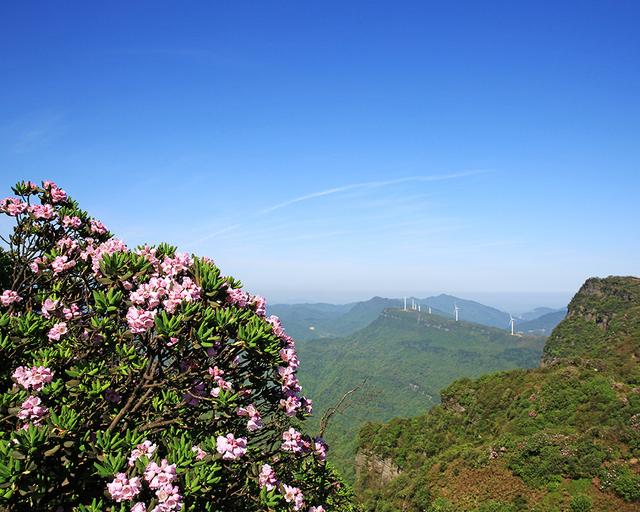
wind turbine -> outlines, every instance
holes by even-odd
[[[511,335],[514,336],[515,334],[515,320],[510,313],[510,319]]]
[[[428,313],[431,315],[432,314],[431,307],[432,306],[428,306]]]
[[[455,318],[456,323],[459,319],[459,309],[456,303],[454,303],[455,317]]]
[[[405,295],[404,300],[404,311],[408,310],[407,309],[407,298]]]

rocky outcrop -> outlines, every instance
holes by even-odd
[[[389,459],[381,458],[368,451],[360,450],[356,456],[356,469],[357,481],[366,483],[367,488],[379,488],[383,487],[400,474],[401,470]]]

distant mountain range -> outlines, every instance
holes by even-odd
[[[348,479],[353,479],[356,433],[362,422],[375,420],[382,421],[398,416],[419,414],[426,411],[439,401],[438,391],[457,378],[476,376],[492,371],[522,367],[532,367],[538,364],[544,341],[542,337],[512,336],[503,330],[470,322],[453,320],[437,314],[433,306],[431,315],[424,310],[420,312],[386,307],[367,326],[345,337],[310,340],[299,338],[297,344],[302,363],[299,373],[305,392],[314,398],[315,420],[317,426],[324,411],[335,405],[346,392],[367,381],[333,418],[326,436],[332,445],[331,458]],[[398,304],[388,299],[375,298],[370,301],[356,304],[347,313],[340,316],[340,328],[349,328],[367,321],[381,305]],[[460,304],[471,311],[470,302],[460,300]],[[437,303],[446,305],[449,299],[444,299]],[[477,312],[481,310],[482,305],[473,306]]]
[[[468,512],[488,511],[511,512],[521,511],[628,512],[640,510],[640,330],[640,278],[614,277],[589,279],[571,301],[565,318],[553,331],[545,344],[542,367],[486,375],[476,380],[460,379],[441,391],[442,402],[426,414],[366,425],[359,431],[356,490],[365,510]],[[542,321],[550,315],[564,316],[564,311],[547,313],[529,322]]]
[[[279,316],[288,333],[296,339],[305,340],[347,336],[365,327],[375,320],[385,308],[403,308],[404,299],[385,298],[377,296],[365,301],[339,305],[323,303],[277,304],[269,307],[269,313]],[[430,306],[433,313],[444,317],[453,318],[455,305],[459,308],[459,319],[505,330],[509,329],[510,314],[503,311],[474,301],[445,294],[424,298],[407,297],[409,308],[413,300],[425,313]],[[548,335],[564,316],[566,309],[559,310],[541,307],[521,315],[516,323],[516,329],[522,332],[541,335]]]

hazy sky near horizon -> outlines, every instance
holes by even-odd
[[[153,2],[6,2],[0,5],[0,173],[4,189],[19,179],[53,179],[127,243],[170,241],[187,250],[211,256],[225,272],[241,279],[247,288],[276,302],[300,300],[348,301],[375,296],[427,295],[444,291],[474,298],[494,297],[493,303],[506,308],[509,297],[561,303],[590,275],[639,274],[640,104],[640,5],[636,2],[438,2]]]

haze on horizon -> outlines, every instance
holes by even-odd
[[[636,4],[538,3],[488,6],[469,1],[450,6],[413,2],[327,2],[320,4],[264,3],[251,5],[195,3],[188,8],[154,2],[94,4],[5,4],[0,7],[0,175],[4,192],[18,179],[53,179],[129,245],[167,241],[214,259],[225,272],[241,279],[249,291],[265,295],[271,303],[307,301],[347,302],[379,296],[453,294],[503,308],[562,307],[588,276],[639,275],[640,108],[637,22],[640,10]]]

